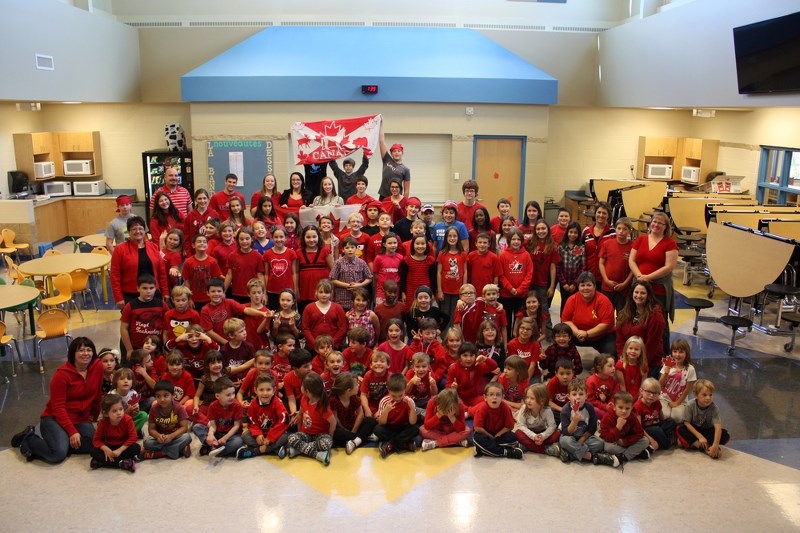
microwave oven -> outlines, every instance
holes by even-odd
[[[73,182],[73,196],[100,196],[105,194],[106,190],[105,184],[103,180],[93,181]]]
[[[645,167],[645,179],[664,180],[671,180],[673,167],[667,164],[647,164]]]
[[[681,171],[681,180],[686,183],[699,184],[700,167],[684,166]]]
[[[72,193],[72,183],[65,181],[53,181],[44,183],[44,194],[52,197],[57,196],[70,196]]]
[[[93,160],[64,160],[64,175],[68,176],[93,175]]]
[[[48,161],[43,162],[34,162],[34,179],[44,179],[49,178],[55,176],[55,166],[54,162]]]

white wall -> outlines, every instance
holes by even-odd
[[[679,107],[759,107],[800,105],[800,95],[778,95],[750,96],[738,94],[732,32],[732,28],[798,11],[798,0],[771,0],[763,2],[748,0],[701,0],[687,3],[606,31],[600,37],[600,63],[602,74],[598,103],[603,106],[624,107],[668,106]]]
[[[3,81],[0,85],[0,100],[65,101],[121,102],[139,100],[139,64],[137,31],[104,15],[95,15],[55,0],[4,0],[0,22],[0,69]],[[36,52],[54,57],[55,70],[36,70],[35,65]]]

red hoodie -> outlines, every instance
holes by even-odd
[[[628,447],[640,440],[644,435],[644,431],[640,422],[634,411],[631,412],[625,424],[621,430],[616,427],[618,418],[613,408],[609,409],[602,420],[600,428],[601,432],[601,436],[604,441],[611,443],[616,443],[619,439],[622,446]]]
[[[70,436],[78,432],[74,424],[88,422],[95,419],[99,411],[100,401],[102,393],[103,367],[99,359],[95,359],[88,365],[86,379],[78,371],[72,363],[66,362],[55,371],[50,383],[50,398],[40,417],[54,417],[57,422],[66,432]]]
[[[502,273],[499,280],[501,285],[500,297],[513,297],[510,289],[517,288],[516,297],[523,298],[527,295],[533,276],[533,263],[529,252],[523,248],[515,252],[509,248],[502,252],[500,256],[500,262]]]

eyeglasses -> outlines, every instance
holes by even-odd
[[[642,389],[642,393],[645,393],[653,395],[657,395],[660,393],[656,391],[646,390]]]
[[[471,295],[475,295],[477,293],[474,291],[463,291],[465,292],[461,292],[460,295],[465,296]]]

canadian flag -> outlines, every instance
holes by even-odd
[[[292,145],[297,165],[320,163],[331,161],[347,156],[359,149],[363,149],[365,155],[369,157],[377,150],[382,116],[378,115],[313,122],[295,122],[291,128],[291,135]]]

